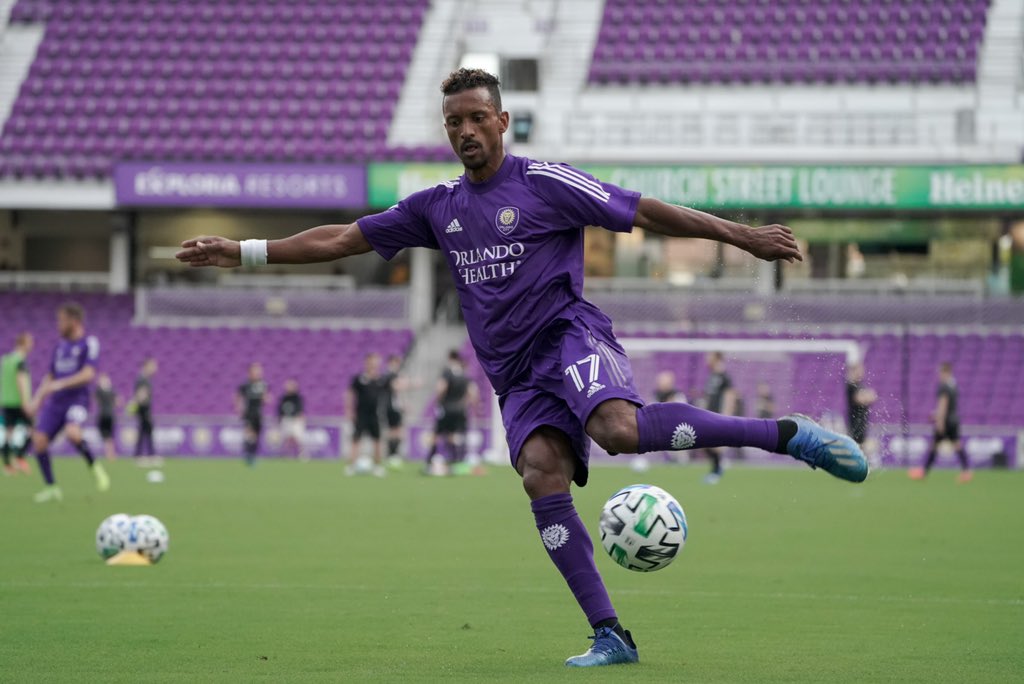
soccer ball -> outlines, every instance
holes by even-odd
[[[631,571],[648,572],[659,570],[670,564],[684,545],[687,537],[687,524],[684,512],[678,502],[664,490],[652,485],[638,484],[626,487],[613,494],[603,507],[599,524],[602,546],[615,562]]]
[[[96,550],[102,558],[107,559],[124,550],[129,529],[131,525],[132,519],[128,514],[119,513],[110,516],[102,521],[96,532]]]
[[[169,545],[169,535],[165,526],[155,517],[148,515],[137,515],[132,518],[126,541],[126,548],[136,551],[155,563],[161,559],[168,549]]]

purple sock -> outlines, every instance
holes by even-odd
[[[778,445],[778,423],[774,420],[744,418],[721,415],[683,403],[656,403],[643,406],[637,412],[639,440],[638,453],[657,451],[678,450],[724,446],[751,446],[775,453]]]
[[[593,558],[593,547],[589,534],[574,508],[572,496],[568,492],[545,496],[530,503],[542,541],[551,559],[561,573],[592,626],[606,619],[616,619],[616,615]]]
[[[36,452],[37,461],[44,480],[47,485],[51,485],[55,484],[50,456],[48,451]]]

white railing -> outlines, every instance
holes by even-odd
[[[64,291],[101,290],[108,290],[110,275],[106,272],[68,272],[0,271],[0,289],[13,290],[60,290]]]

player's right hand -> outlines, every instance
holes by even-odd
[[[237,267],[241,265],[240,242],[216,236],[202,236],[182,242],[182,249],[174,256],[180,261],[194,267],[216,266],[226,268]]]

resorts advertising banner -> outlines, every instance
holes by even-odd
[[[579,167],[605,181],[674,203],[708,209],[909,209],[977,210],[1024,210],[1024,165],[980,166],[641,166],[583,164]],[[387,207],[415,191],[461,175],[463,169],[457,164],[417,164],[381,163],[369,165],[369,205],[376,208]]]
[[[114,171],[116,201],[119,206],[186,206],[304,208],[361,208],[367,206],[366,170],[363,165],[339,164],[263,164],[130,162],[117,165]]]

